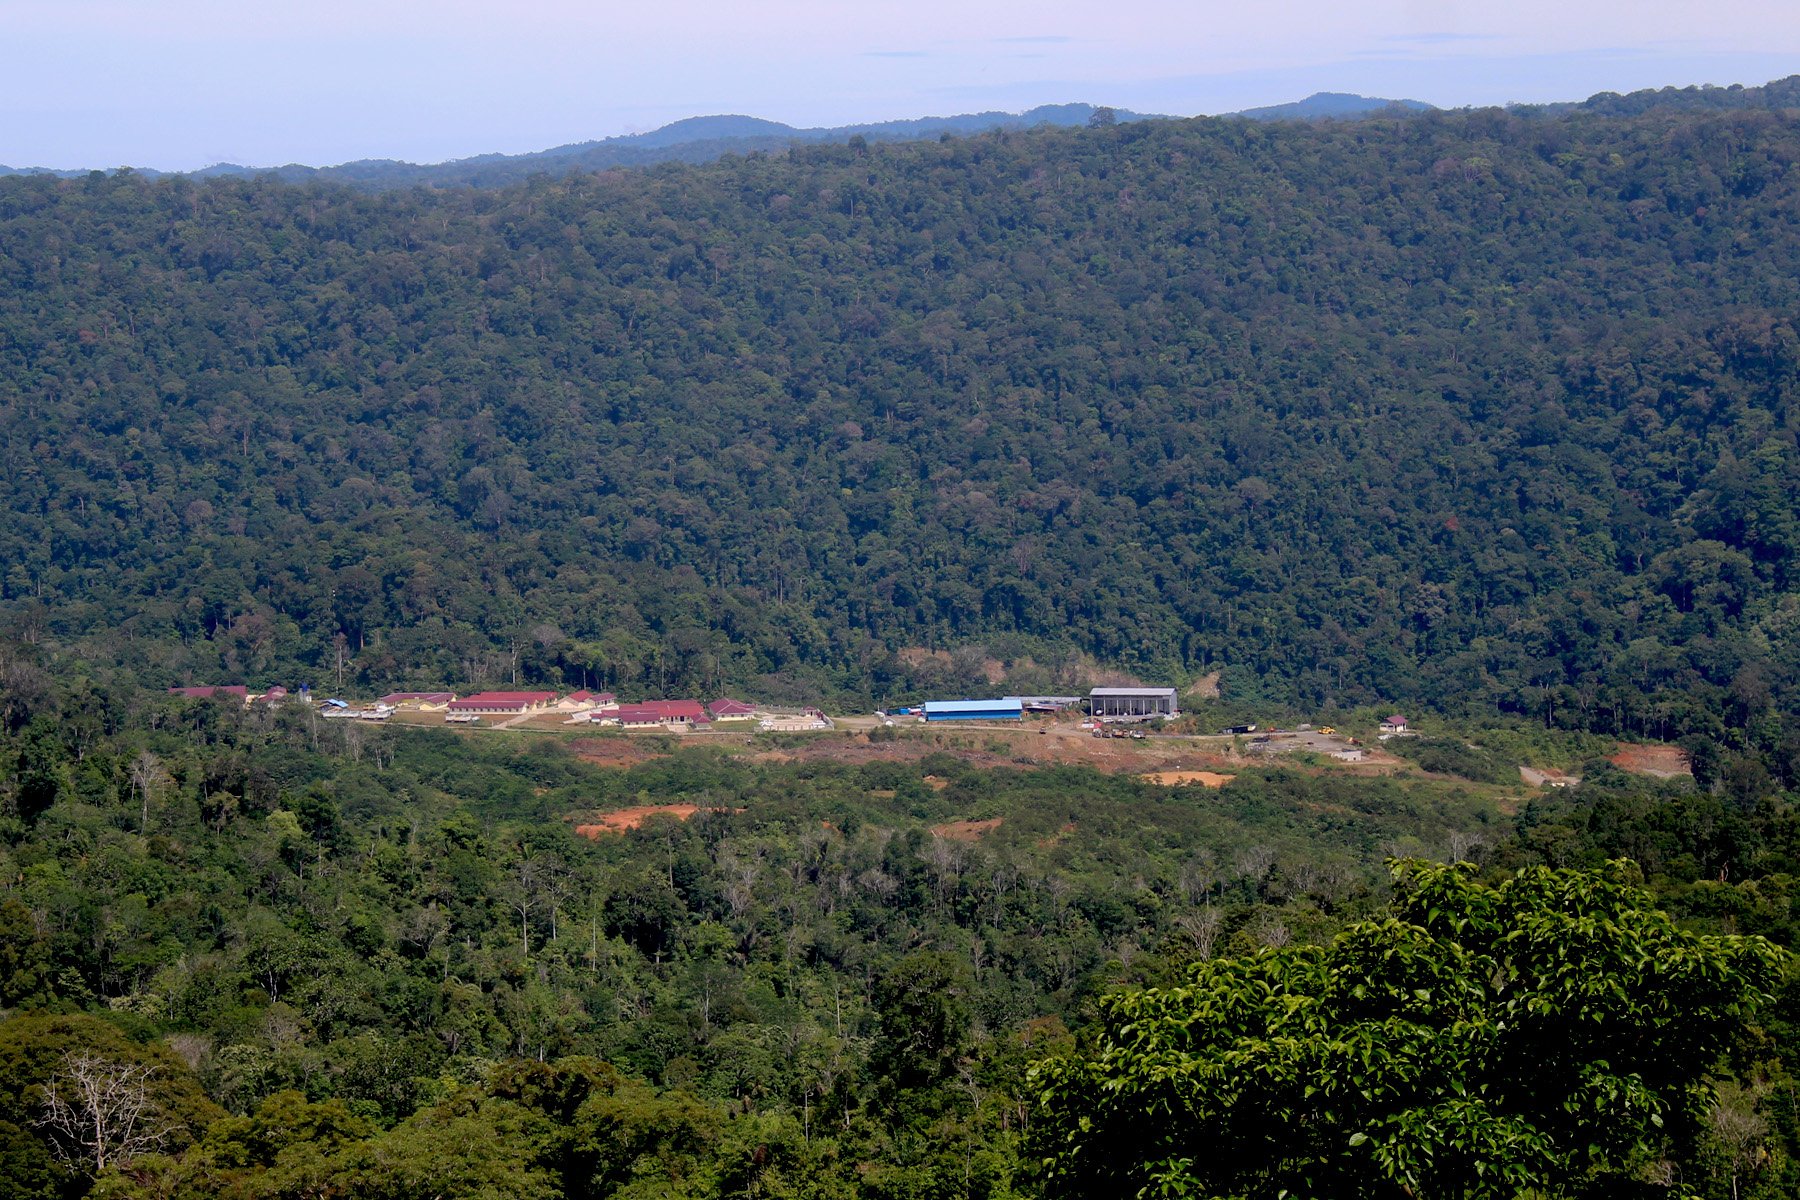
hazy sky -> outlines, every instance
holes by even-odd
[[[741,112],[802,125],[824,125],[1082,101],[1183,116],[1236,110],[1328,90],[1424,100],[1444,106],[1584,98],[1597,91],[1692,83],[1751,84],[1800,72],[1800,2],[1784,0],[1075,0],[585,0],[0,0],[0,163],[68,168],[137,165],[186,170],[222,160],[260,166],[393,156],[423,163],[493,151],[513,153],[648,129],[688,115]]]

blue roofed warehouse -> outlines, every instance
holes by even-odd
[[[980,700],[933,701],[923,704],[924,719],[928,722],[958,720],[1017,720],[1022,718],[1023,703],[1019,697],[1007,697],[1002,699]]]

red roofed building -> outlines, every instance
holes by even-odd
[[[415,708],[429,710],[441,710],[457,699],[455,694],[448,692],[395,692],[382,697],[378,703],[397,708]]]
[[[642,705],[622,705],[603,717],[608,722],[615,722],[627,728],[634,727],[641,728],[659,726],[663,723],[662,715],[655,710]]]
[[[752,705],[729,698],[719,698],[707,705],[707,712],[713,721],[736,718],[753,718],[757,711]]]
[[[545,709],[556,700],[556,692],[534,691],[526,692],[496,691],[478,693],[449,703],[447,707],[451,714],[496,715],[519,715]]]
[[[640,704],[620,706],[606,714],[606,719],[615,720],[625,727],[646,727],[659,725],[706,724],[709,719],[703,706],[698,701],[684,700],[644,701]]]
[[[1380,726],[1381,732],[1391,734],[1408,732],[1408,723],[1405,717],[1395,713],[1383,720]]]

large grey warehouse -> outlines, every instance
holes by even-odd
[[[1142,718],[1171,718],[1179,715],[1177,692],[1176,688],[1146,688],[1099,687],[1092,689],[1089,699],[1091,715],[1101,719]]]

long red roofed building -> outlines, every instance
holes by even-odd
[[[624,705],[608,712],[594,714],[596,720],[615,721],[626,727],[645,727],[655,725],[698,724],[708,723],[709,719],[704,708],[697,700],[654,700],[632,705]]]
[[[498,715],[519,715],[545,709],[556,700],[556,693],[548,691],[496,691],[479,693],[449,702],[448,711],[453,714]]]

